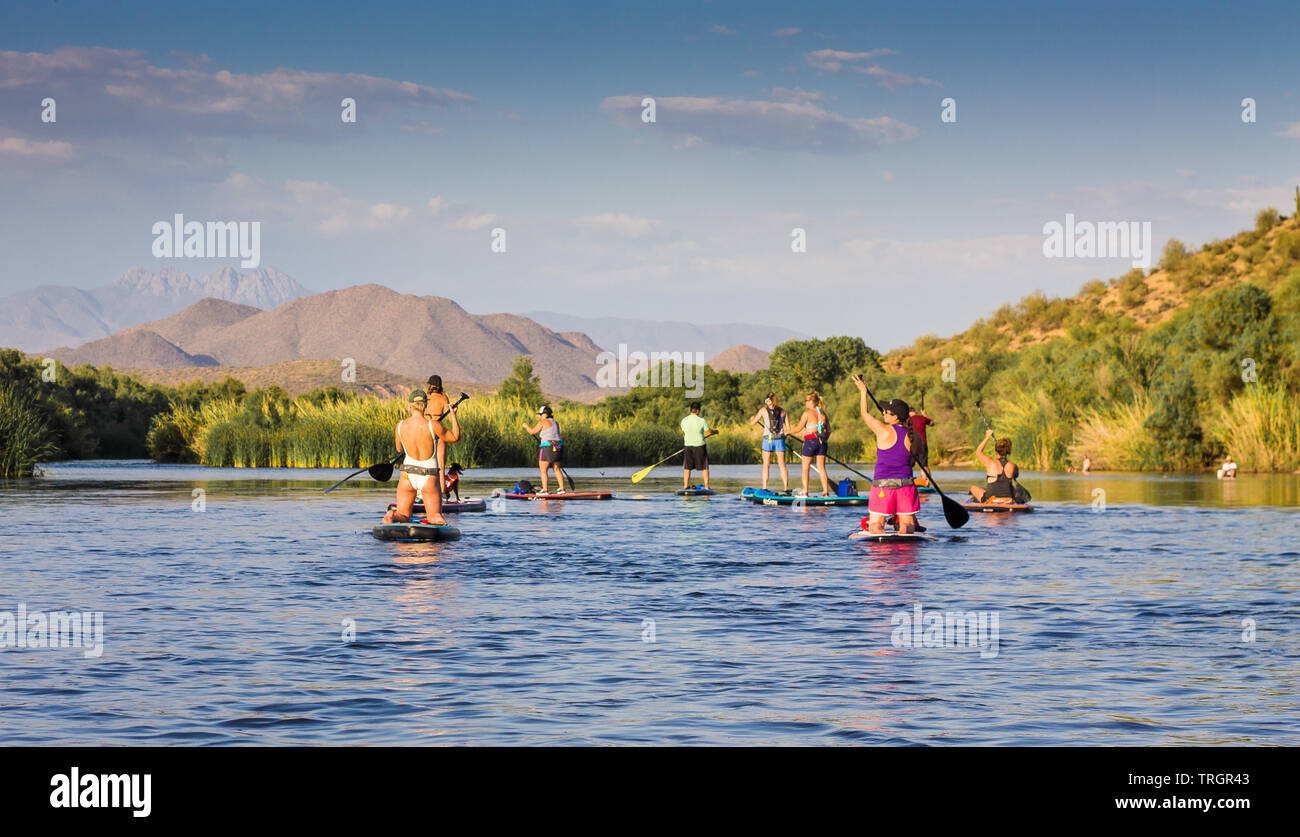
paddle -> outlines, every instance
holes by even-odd
[[[938,485],[931,474],[927,466],[920,462],[916,461],[940,497],[945,518],[951,528],[962,528],[970,519],[969,512],[961,504],[947,496]],[[880,404],[864,383],[864,389],[878,410],[883,413]],[[855,375],[856,380],[862,380],[862,375]]]
[[[630,480],[634,483],[638,483],[644,479],[653,470],[676,456],[685,452],[685,448],[680,450],[643,469],[634,474]]]
[[[987,430],[992,431],[991,424],[985,415],[982,410],[982,400],[977,400],[976,404],[979,414],[985,425]]]
[[[323,493],[328,493],[339,487],[352,478],[362,473],[368,473],[371,478],[379,482],[385,482],[391,479],[395,465],[404,458],[405,452],[400,452],[391,460],[384,463],[379,463],[359,470],[350,474],[335,484],[323,491]],[[468,394],[462,392],[456,402],[450,405],[449,409],[443,412],[437,420],[440,421],[447,416],[450,410],[469,398]]]
[[[826,453],[825,458],[839,465],[849,471],[869,481],[873,478],[855,469],[843,462],[827,454]],[[786,434],[788,438],[794,439],[794,441],[798,442],[801,441],[792,436]],[[814,464],[813,469],[817,468]]]

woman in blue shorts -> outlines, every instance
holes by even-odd
[[[787,421],[787,413],[779,405],[776,393],[769,392],[765,398],[764,405],[751,419],[750,424],[761,424],[764,430],[762,441],[762,474],[761,487],[764,491],[768,488],[770,465],[773,452],[777,454],[779,470],[785,492],[789,490],[786,460],[785,429]]]

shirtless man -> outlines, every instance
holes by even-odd
[[[424,391],[414,390],[408,400],[410,416],[397,425],[395,431],[396,447],[407,455],[399,469],[402,473],[398,484],[396,506],[385,515],[383,523],[409,522],[417,495],[422,495],[425,503],[426,522],[445,526],[447,522],[441,512],[442,502],[442,479],[436,456],[436,446],[438,442],[455,443],[460,437],[460,430],[454,407],[448,406],[449,427],[444,427],[440,420],[426,416],[428,398]]]

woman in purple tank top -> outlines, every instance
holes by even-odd
[[[909,406],[899,398],[881,404],[883,420],[875,418],[868,410],[868,395],[865,381],[859,376],[854,374],[853,379],[860,392],[860,416],[877,438],[877,458],[868,503],[869,517],[863,521],[868,531],[883,535],[886,517],[896,515],[896,531],[908,534],[916,529],[916,514],[920,508],[919,495],[913,481],[912,458],[914,447],[911,430],[903,425],[909,414]]]

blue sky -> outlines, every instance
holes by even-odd
[[[318,3],[295,5],[59,2],[8,8],[0,45],[0,217],[0,294],[42,283],[97,287],[131,267],[171,265],[201,276],[222,265],[205,261],[158,262],[150,253],[152,223],[183,211],[190,220],[261,220],[264,261],[319,291],[373,280],[406,292],[448,295],[473,312],[559,310],[577,314],[782,324],[815,334],[852,333],[885,350],[928,332],[947,334],[1035,289],[1067,295],[1088,279],[1122,274],[1126,260],[1048,260],[1041,255],[1042,225],[1072,212],[1081,219],[1151,221],[1157,248],[1170,236],[1197,243],[1249,226],[1256,210],[1272,204],[1289,215],[1300,169],[1300,72],[1294,41],[1300,4],[921,4],[655,3],[626,8],[606,3],[456,5]],[[658,122],[645,126],[626,103],[657,98]],[[336,103],[345,95],[358,99],[359,124],[342,125]],[[58,123],[39,122],[39,102],[47,95],[58,101]],[[808,253],[790,253],[792,227],[807,229]],[[957,100],[957,123],[940,123],[940,99]],[[1258,122],[1242,124],[1240,100],[1258,101]],[[507,253],[488,249],[493,227],[507,230]]]

